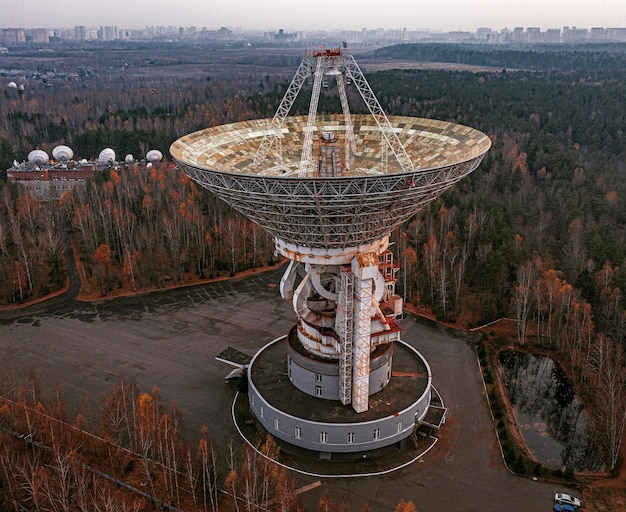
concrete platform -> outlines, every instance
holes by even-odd
[[[368,411],[357,414],[350,405],[344,405],[338,401],[321,399],[309,395],[299,390],[292,385],[287,376],[287,358],[286,342],[280,342],[269,346],[258,354],[250,371],[252,381],[264,398],[273,406],[288,414],[311,421],[331,423],[353,423],[374,421],[392,415],[409,407],[425,392],[429,383],[429,369],[423,360],[411,350],[399,343],[394,344],[393,373],[390,382],[384,389],[370,397]]]

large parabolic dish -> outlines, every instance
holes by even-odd
[[[187,135],[176,141],[170,148],[171,154],[191,178],[216,194],[234,208],[278,238],[301,248],[340,249],[364,245],[380,239],[477,167],[492,143],[481,131],[459,124],[421,118],[389,116],[389,121],[415,168],[406,173],[394,158],[388,158],[385,170],[382,165],[382,146],[378,128],[371,115],[352,115],[352,122],[357,151],[349,169],[341,177],[300,177],[297,172],[308,117],[287,117],[282,127],[281,154],[271,150],[258,168],[253,168],[253,158],[263,138],[271,129],[271,119],[248,121],[210,128]],[[314,132],[334,132],[342,137],[344,128],[342,115],[317,116]]]
[[[404,350],[396,317],[402,312],[402,298],[394,293],[398,267],[388,246],[391,232],[478,166],[492,143],[486,135],[470,127],[443,121],[386,115],[352,56],[343,48],[307,52],[273,118],[242,122],[209,128],[182,137],[169,148],[172,156],[191,178],[274,236],[276,251],[291,260],[280,283],[281,296],[292,304],[299,321],[286,336],[286,349],[267,345],[252,359],[247,372],[249,405],[260,424],[277,438],[325,457],[330,453],[369,454],[405,441],[419,424],[437,425],[428,416],[443,407],[431,407],[432,377],[426,360],[416,351]],[[335,79],[343,114],[316,114],[320,92]],[[308,116],[288,116],[296,95],[311,78],[313,83]],[[345,88],[354,83],[370,114],[351,115]]]

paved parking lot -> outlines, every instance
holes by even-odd
[[[173,402],[182,410],[191,439],[195,439],[202,425],[207,425],[212,437],[223,451],[228,440],[235,439],[239,443],[229,412],[236,386],[224,384],[224,376],[232,369],[214,358],[228,345],[251,355],[267,342],[285,333],[296,320],[292,308],[281,300],[277,286],[282,268],[239,279],[96,304],[73,302],[29,314],[27,309],[17,318],[0,320],[0,371],[14,371],[24,375],[31,369],[38,375],[49,396],[58,388],[68,400],[71,414],[88,405],[97,411],[102,393],[108,390],[119,376],[135,378],[141,390],[148,391],[157,385],[165,403]],[[327,489],[335,501],[343,499],[357,512],[366,502],[372,512],[393,511],[399,499],[414,501],[418,512],[481,511],[547,511],[552,509],[555,486],[511,475],[503,466],[474,354],[470,346],[461,339],[409,317],[400,321],[404,328],[403,339],[418,349],[430,364],[436,386],[448,407],[448,418],[436,447],[420,460],[400,471],[381,477],[323,479],[322,485],[302,495],[301,500],[307,511],[313,511],[321,494]],[[313,483],[314,478],[294,475],[298,487]]]

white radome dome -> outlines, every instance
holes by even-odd
[[[45,151],[41,150],[32,150],[28,155],[28,162],[36,164],[41,164],[45,163],[49,161],[49,155]]]
[[[9,82],[7,85],[8,88],[17,89],[18,87],[16,83],[12,81],[13,82]]]
[[[158,150],[150,150],[146,155],[146,159],[150,162],[156,162],[161,161],[163,157],[162,153]]]
[[[133,155],[131,154],[127,154],[125,158],[125,163],[127,164],[131,163],[134,159]]]

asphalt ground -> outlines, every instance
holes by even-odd
[[[225,384],[224,378],[232,368],[214,358],[229,346],[251,355],[268,342],[286,333],[296,320],[292,308],[280,298],[278,287],[282,268],[242,278],[152,294],[91,303],[72,301],[48,308],[40,306],[31,314],[27,308],[11,319],[6,313],[0,321],[0,371],[5,379],[15,375],[24,383],[30,370],[38,376],[48,401],[54,399],[57,390],[66,398],[70,415],[86,411],[94,418],[100,406],[101,398],[120,378],[135,378],[140,390],[148,392],[156,385],[165,404],[174,403],[182,411],[190,440],[196,440],[201,426],[206,425],[220,455],[225,459],[228,441],[239,447],[242,443],[232,422],[231,408],[237,384]],[[480,511],[552,511],[554,491],[567,489],[510,474],[503,464],[474,351],[464,339],[407,315],[400,323],[404,329],[402,338],[421,352],[431,367],[434,383],[448,409],[447,421],[439,433],[439,440],[433,449],[408,467],[384,476],[353,478],[322,478],[321,485],[299,496],[304,509],[313,512],[322,493],[328,489],[333,500],[347,502],[355,512],[367,503],[371,512],[394,511],[399,499],[412,500],[419,512]],[[296,487],[307,486],[320,478],[293,473]]]

